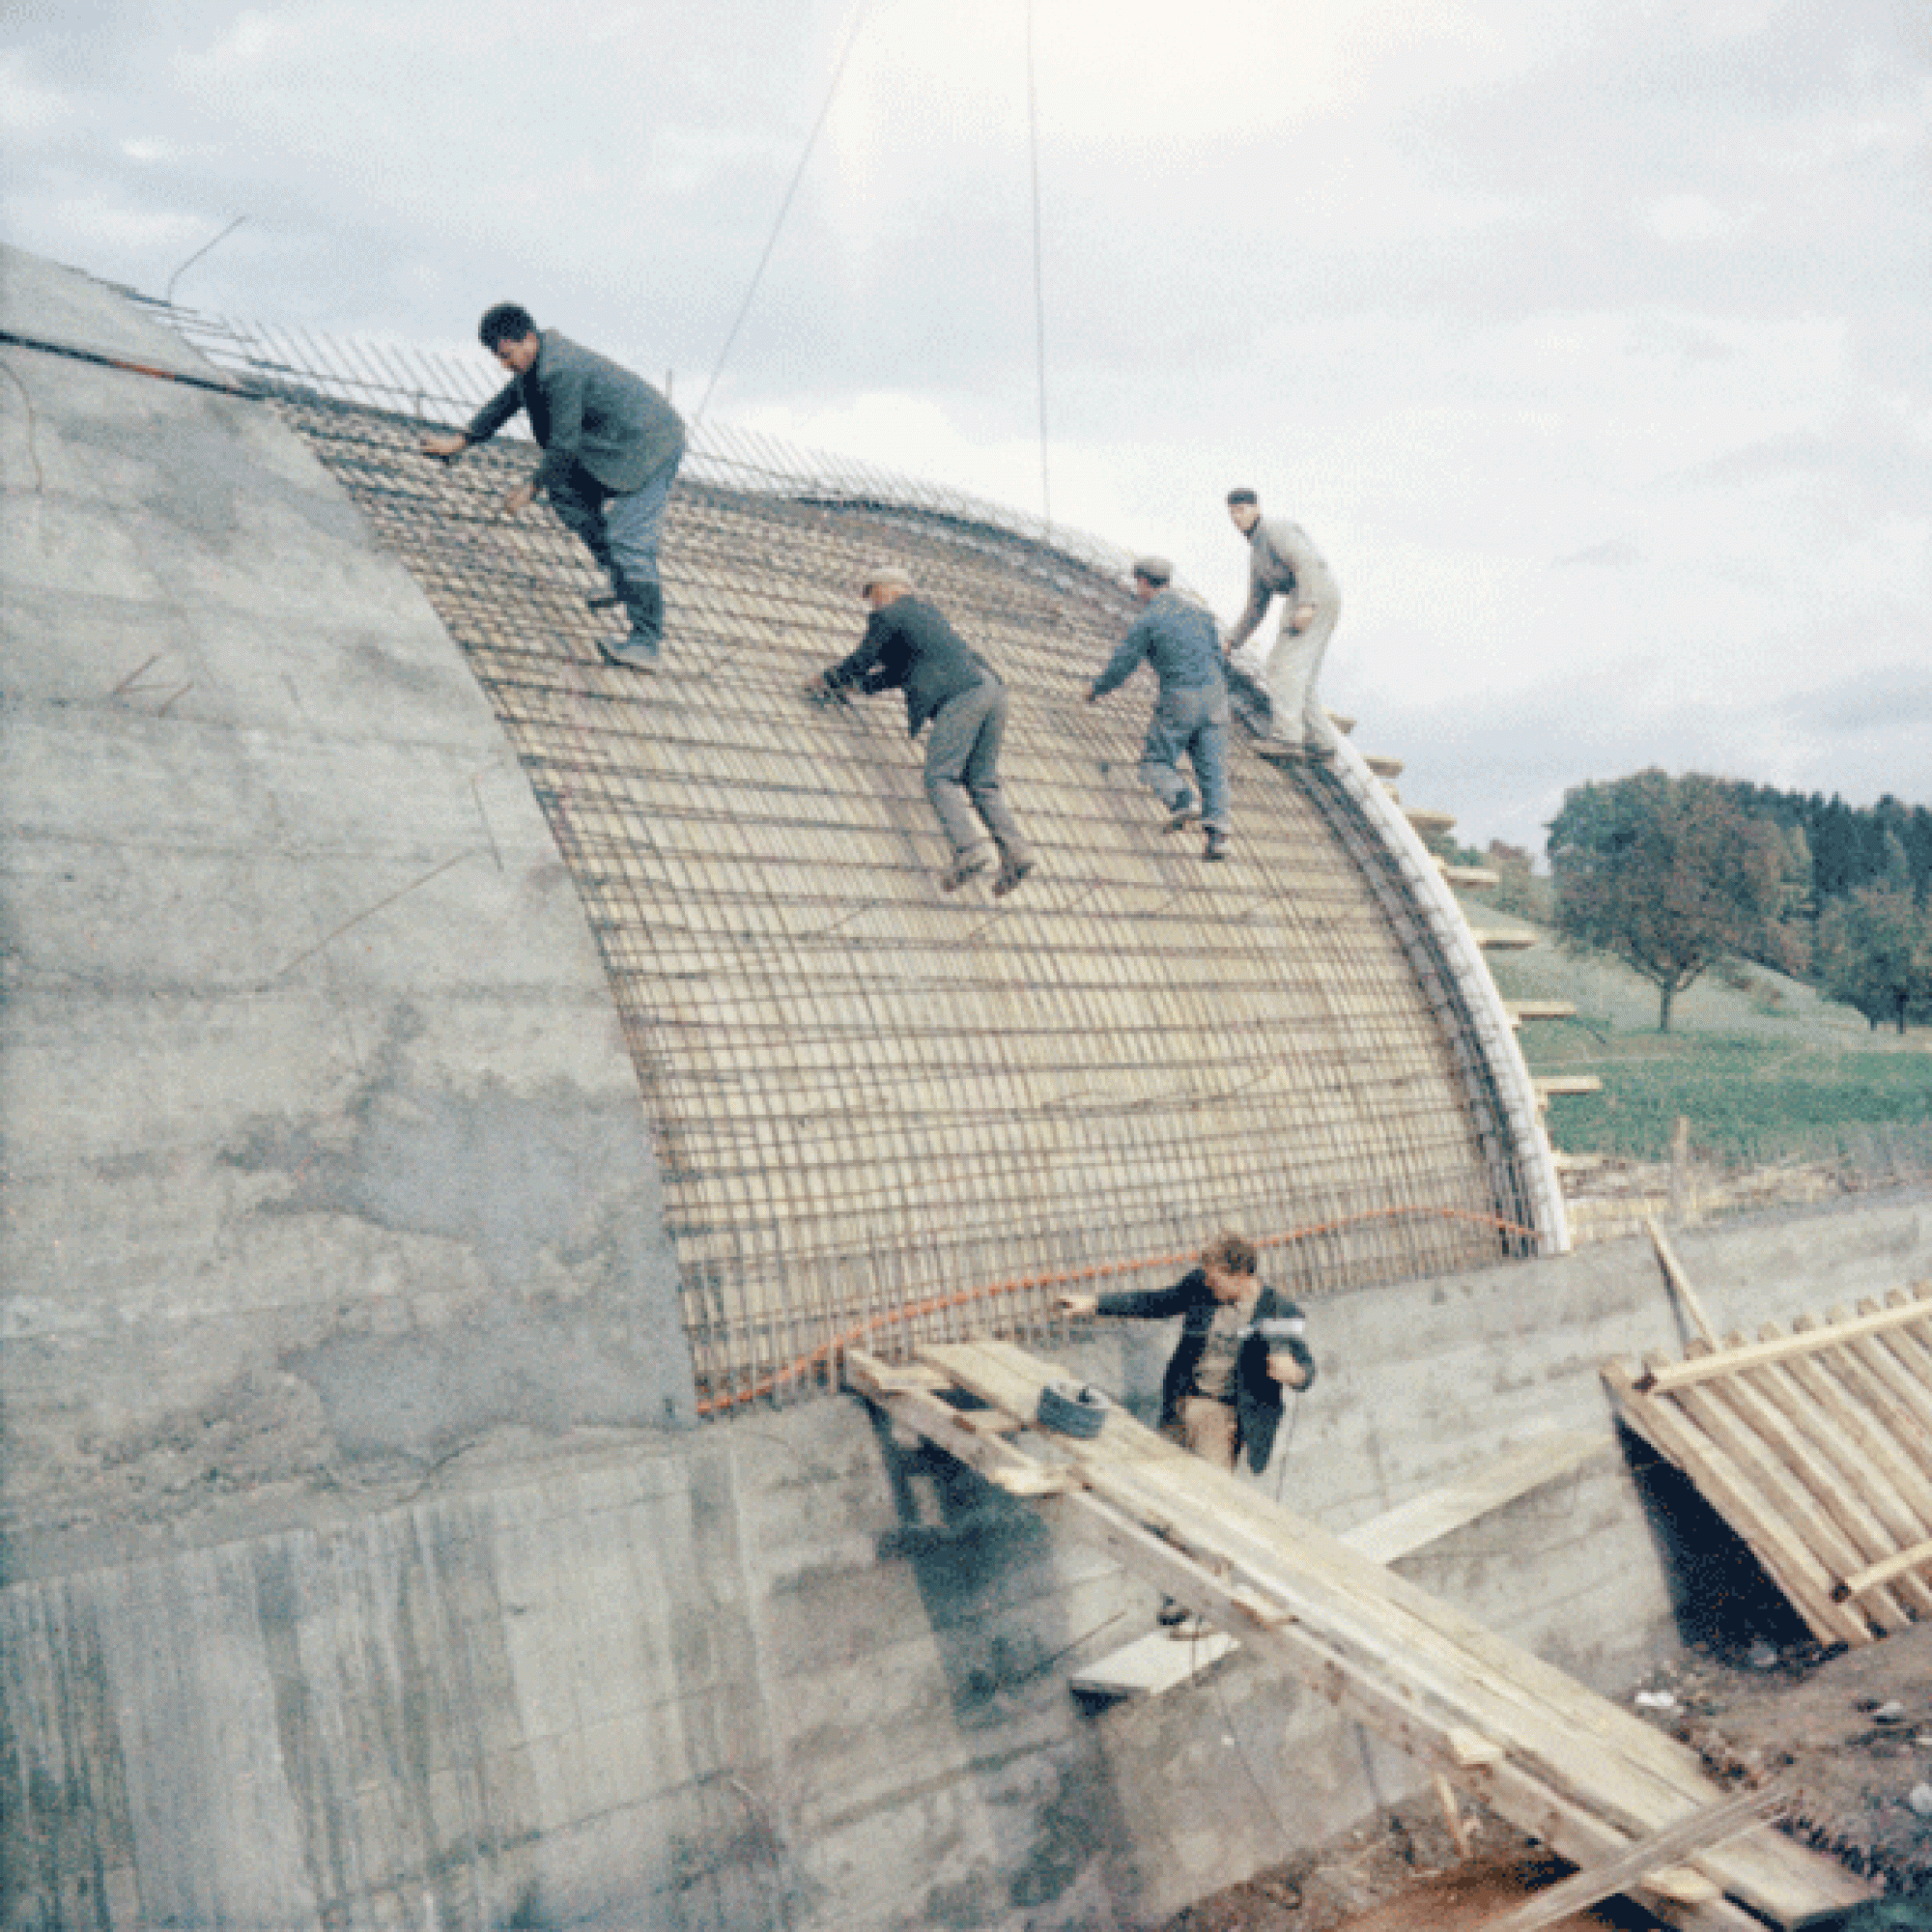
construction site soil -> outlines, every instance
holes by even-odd
[[[1783,1828],[1878,1886],[1896,1906],[1884,1922],[1932,1932],[1932,1623],[1855,1650],[1776,1649],[1761,1639],[1739,1653],[1690,1652],[1634,1692],[1640,1714],[1698,1752],[1719,1784],[1733,1790],[1776,1782],[1790,1793]],[[1499,1917],[1571,1869],[1492,1814],[1465,1804],[1463,1823],[1469,1856],[1462,1856],[1440,1807],[1427,1798],[1407,1801],[1340,1839],[1186,1909],[1161,1932],[1458,1932]],[[1626,1900],[1615,1899],[1562,1925],[1636,1928],[1657,1922]]]

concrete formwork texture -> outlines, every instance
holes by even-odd
[[[1048,1314],[1063,1280],[1156,1278],[1223,1218],[1249,1218],[1310,1310],[1324,1369],[1274,1473],[1320,1521],[1346,1528],[1543,1425],[1607,1424],[1595,1361],[1670,1337],[1655,1269],[1631,1246],[1552,1257],[1546,1154],[1513,1110],[1520,1070],[1406,846],[1357,798],[1240,762],[1248,875],[1179,859],[1125,777],[1138,729],[1053,700],[1014,728],[1009,782],[1062,882],[1031,911],[939,904],[915,756],[884,715],[834,727],[778,696],[858,633],[849,577],[895,543],[1020,677],[1105,650],[1127,611],[1101,555],[901,491],[802,484],[792,462],[696,461],[666,549],[677,649],[696,660],[647,690],[597,662],[582,560],[552,526],[487,526],[514,451],[450,478],[412,464],[394,398],[324,395],[252,338],[217,368],[127,294],[12,252],[0,257],[0,567],[4,565],[7,1266],[0,1881],[8,1926],[1136,1927],[1354,1820],[1408,1776],[1311,1694],[1235,1660],[1183,1694],[1096,1715],[1068,1698],[1065,1669],[1146,1624],[1149,1591],[939,1455],[900,1451],[855,1399],[811,1389],[841,1333],[888,1351],[993,1321],[1147,1404],[1161,1336],[1067,1337]],[[1415,1557],[1429,1581],[1606,1689],[1675,1642],[1672,1563],[1620,1458]],[[1707,1300],[1741,1322],[1922,1273],[1932,1231],[1910,1204],[1683,1241]]]

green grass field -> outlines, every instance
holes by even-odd
[[[1569,956],[1546,934],[1533,949],[1487,955],[1504,997],[1567,1000],[1578,1009],[1577,1019],[1525,1023],[1520,1037],[1532,1073],[1595,1073],[1605,1084],[1601,1094],[1553,1097],[1548,1115],[1552,1141],[1564,1151],[1653,1160],[1667,1158],[1676,1119],[1686,1118],[1693,1149],[1730,1164],[1847,1157],[1861,1167],[1932,1173],[1932,1030],[1871,1033],[1861,1016],[1766,968],[1725,965],[1678,997],[1670,1035],[1658,1034],[1656,989],[1612,960]],[[1496,917],[1473,897],[1466,904],[1480,925],[1521,924]]]

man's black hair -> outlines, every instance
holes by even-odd
[[[518,303],[500,302],[488,309],[481,319],[478,329],[479,339],[486,350],[494,354],[499,345],[505,342],[521,341],[537,332],[537,326],[528,311]]]

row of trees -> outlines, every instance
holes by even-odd
[[[1784,834],[1795,864],[1804,872],[1811,913],[1821,915],[1829,903],[1867,887],[1908,885],[1922,903],[1932,892],[1932,809],[1906,805],[1888,794],[1871,807],[1850,807],[1838,795],[1800,794],[1742,782],[1724,781],[1749,814],[1770,819]]]
[[[1574,787],[1548,829],[1554,923],[1566,946],[1612,953],[1660,989],[1660,1030],[1668,1032],[1674,999],[1722,956],[1741,956],[1811,980],[1830,997],[1854,1007],[1874,1026],[1932,1017],[1932,813],[1887,799],[1863,823],[1835,798],[1829,805],[1696,774],[1677,778],[1656,769],[1608,783]],[[1822,828],[1834,859],[1822,868],[1812,833]]]

